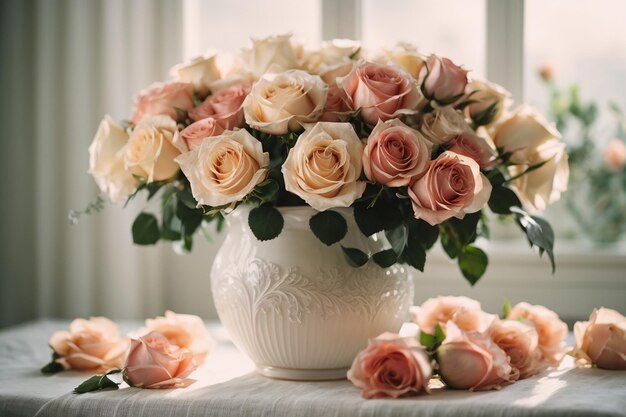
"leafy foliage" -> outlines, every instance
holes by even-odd
[[[353,248],[341,246],[345,258],[349,265],[356,267],[360,267],[365,265],[369,261],[369,256],[365,253],[357,248]]]
[[[122,369],[115,369],[110,371],[105,374],[92,376],[92,377],[86,380],[76,387],[72,392],[76,394],[81,394],[94,391],[103,390],[118,390],[120,383],[117,383],[108,378],[109,375],[114,374],[120,373]]]
[[[345,236],[348,230],[348,226],[346,221],[341,214],[330,210],[320,212],[311,217],[309,224],[311,230],[318,239],[324,244],[329,246],[342,240]]]
[[[248,223],[251,230],[257,239],[261,241],[271,240],[277,237],[280,233],[284,225],[284,220],[280,212],[273,206],[269,204],[264,204],[251,210],[248,219]]]

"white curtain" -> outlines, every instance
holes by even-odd
[[[214,316],[207,275],[215,249],[197,236],[193,256],[175,255],[165,243],[150,248],[133,246],[129,229],[135,214],[142,209],[141,198],[125,209],[108,204],[102,212],[89,216],[82,215],[78,225],[70,225],[66,217],[70,209],[83,210],[98,194],[92,179],[86,172],[88,167],[87,149],[102,116],[108,112],[116,121],[128,117],[132,109],[132,96],[150,83],[167,78],[169,68],[182,59],[182,2],[175,0],[2,0],[0,19],[2,67],[1,71],[2,89],[0,167],[1,171],[0,230],[0,327],[39,317],[82,317],[104,315],[114,318],[143,318],[160,314],[167,308],[208,317]]]

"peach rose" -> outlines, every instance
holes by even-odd
[[[186,378],[198,367],[190,351],[171,344],[166,337],[156,332],[152,332],[138,339],[131,339],[131,344],[123,371],[124,380],[131,386],[141,388],[160,389],[184,387],[187,383]]]
[[[263,151],[261,143],[245,130],[225,131],[220,135],[201,142],[200,146],[189,152],[181,154],[176,159],[185,175],[189,180],[194,198],[201,204],[216,207],[239,201],[251,192],[257,184],[265,180],[269,163],[269,154]]]
[[[452,61],[447,58],[442,58],[433,54],[429,56],[424,66],[421,70],[420,78],[423,80],[422,85],[422,90],[427,98],[434,100],[442,104],[449,104],[459,99],[464,93],[467,82],[467,71],[456,65]]]
[[[546,368],[546,364],[541,361],[541,354],[538,348],[538,335],[533,325],[515,320],[497,320],[492,323],[487,332],[493,342],[501,348],[510,359],[510,365],[519,372],[519,379],[524,379],[534,375]]]
[[[506,111],[512,102],[511,93],[499,85],[485,80],[475,79],[467,86],[467,90],[470,95],[469,100],[473,101],[465,109],[466,113],[473,121],[478,122],[480,121],[482,125],[488,125],[498,121]]]
[[[589,321],[577,322],[574,327],[576,342],[574,354],[580,364],[595,364],[598,368],[617,370],[626,370],[626,317],[614,310],[605,308],[594,309],[590,316]]]
[[[361,46],[360,42],[347,39],[332,39],[334,40],[322,42],[320,49],[312,51],[307,51],[304,55],[302,62],[304,67],[309,71],[317,74],[321,74],[331,69],[336,68],[351,61],[350,57],[359,51]]]
[[[212,116],[193,123],[181,131],[174,144],[181,152],[187,152],[195,149],[200,146],[201,142],[206,138],[220,135],[225,131],[220,124]]]
[[[179,132],[176,122],[168,116],[151,116],[141,120],[134,128],[130,134],[129,140],[123,150],[124,159],[126,168],[133,174],[149,182],[166,180],[172,178],[180,169],[174,159],[180,152],[174,144],[178,141]]]
[[[60,363],[67,369],[96,372],[104,372],[110,369],[121,367],[125,353],[128,347],[128,339],[119,336],[117,325],[105,317],[93,317],[88,320],[80,319],[73,320],[68,331],[55,331],[49,341],[49,346],[61,357],[55,361]]]
[[[436,225],[452,217],[461,219],[468,213],[475,213],[484,207],[490,196],[492,187],[488,180],[480,171],[479,165],[471,158],[448,151],[445,151],[437,159],[428,162],[425,172],[413,179],[409,187],[408,192],[416,218],[420,218],[432,225]]]
[[[501,349],[486,335],[476,332],[464,332],[453,322],[449,321],[445,327],[446,337],[437,351],[437,355],[440,375],[447,386],[454,389],[466,389],[472,391],[499,389],[503,386],[517,380],[519,376],[516,370],[512,368],[505,352]]]
[[[168,116],[175,120],[179,120],[180,112],[189,110],[194,107],[193,96],[194,84],[181,82],[171,82],[167,83],[154,83],[147,89],[139,93],[135,100],[135,107],[133,115],[130,120],[133,124],[137,124],[143,119],[150,116],[163,115]]]
[[[454,137],[466,133],[473,133],[461,112],[454,109],[450,106],[445,106],[423,115],[419,129],[425,137],[435,144],[446,144]]]
[[[470,158],[477,162],[482,170],[488,169],[494,165],[494,159],[496,155],[496,151],[485,138],[469,132],[464,132],[452,137],[448,143],[448,151],[469,157]]]
[[[603,159],[606,166],[611,170],[618,171],[623,168],[626,164],[626,144],[619,139],[616,138],[609,141],[605,147],[603,153]]]
[[[426,300],[420,307],[415,306],[410,309],[412,320],[419,326],[421,331],[430,334],[434,334],[437,323],[443,328],[448,321],[454,321],[457,326],[466,331],[476,331],[481,332],[485,331],[497,316],[483,312],[479,302],[464,296],[440,296]]]
[[[243,84],[236,84],[223,89],[207,97],[204,102],[189,111],[188,115],[192,120],[197,121],[211,117],[214,118],[223,130],[232,130],[238,127],[242,127],[244,123],[244,118],[242,106],[245,99],[250,92],[250,86]]]
[[[313,125],[305,125],[305,132],[301,134],[295,145],[290,151],[282,167],[286,190],[297,195],[306,201],[315,210],[322,211],[336,207],[348,207],[363,194],[366,185],[364,181],[359,181],[362,165],[361,156],[363,151],[363,147],[352,126],[347,123],[319,122]]]
[[[362,397],[367,398],[383,398],[390,397],[395,398],[418,394],[422,392],[430,393],[428,386],[429,380],[432,374],[432,367],[426,354],[415,338],[403,338],[393,333],[385,333],[370,341],[368,347],[357,355],[347,375],[348,379],[356,386],[362,389]]]
[[[357,64],[357,62],[353,60],[347,60],[346,62],[339,64],[335,66],[329,67],[325,69],[318,74],[323,81],[331,87],[338,86],[338,82],[340,82],[342,78],[346,76],[353,71]]]
[[[257,79],[269,72],[280,72],[292,69],[298,68],[298,60],[296,52],[291,40],[291,34],[285,35],[272,36],[260,39],[252,39],[253,46],[252,49],[242,51],[242,58]]]
[[[363,62],[358,65],[346,76],[337,83],[345,90],[355,109],[361,108],[361,117],[367,124],[374,125],[380,120],[385,121],[396,117],[401,114],[416,114],[422,99],[415,80],[401,69],[369,62]]]
[[[363,154],[363,168],[368,179],[391,187],[407,186],[413,177],[421,173],[430,159],[432,144],[417,131],[409,127],[397,119],[379,121],[368,138]]]
[[[511,320],[526,320],[535,326],[538,336],[538,346],[543,359],[553,365],[558,365],[565,353],[565,345],[564,341],[568,330],[567,325],[559,319],[558,315],[553,311],[543,306],[530,304],[525,302],[521,302],[514,306],[511,310],[507,318]]]
[[[534,210],[541,211],[545,210],[547,206],[559,200],[562,193],[566,191],[568,186],[569,174],[568,156],[565,143],[554,139],[535,147],[533,153],[527,154],[526,164],[509,166],[509,171],[513,177],[522,173],[529,167],[537,163],[546,162],[542,166],[517,178],[512,183],[522,201],[531,206]]]
[[[89,172],[94,178],[96,183],[102,192],[108,194],[112,202],[117,203],[125,199],[136,190],[138,181],[125,167],[123,156],[121,151],[128,141],[128,135],[124,129],[117,124],[108,115],[101,121],[96,134],[89,148]]]
[[[214,54],[210,54],[212,55],[196,57],[187,62],[175,66],[170,70],[170,74],[180,82],[192,84],[196,89],[204,93],[206,93],[213,83],[221,78],[220,70],[217,65],[217,56]]]
[[[328,91],[326,103],[322,114],[319,119],[320,121],[333,122],[346,122],[354,111],[351,107],[350,102],[344,90],[336,86],[331,86]]]
[[[246,122],[253,128],[269,134],[280,135],[301,129],[301,123],[314,122],[318,120],[326,104],[328,87],[319,77],[300,70],[292,70],[281,73],[265,75],[253,85],[251,92],[245,100],[243,105]]]
[[[380,58],[380,62],[386,64],[394,63],[400,66],[417,81],[420,77],[420,73],[426,62],[427,58],[426,56],[420,53],[414,45],[404,42],[400,42],[394,49],[383,51],[384,55]]]

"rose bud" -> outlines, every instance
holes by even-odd
[[[210,117],[193,123],[182,130],[173,143],[182,152],[187,152],[198,148],[204,139],[210,137],[217,136],[223,133],[224,129],[220,126],[214,118]]]
[[[496,316],[482,312],[480,303],[477,301],[464,296],[439,296],[427,300],[420,306],[411,307],[410,311],[413,321],[419,326],[421,331],[430,334],[434,334],[436,325],[438,324],[443,327],[450,320],[454,321],[457,326],[466,331],[477,331],[481,332],[487,329]]]
[[[442,58],[433,54],[427,59],[426,64],[421,70],[420,77],[422,80],[422,90],[427,98],[434,100],[442,104],[450,104],[456,101],[464,94],[467,83],[467,71],[456,65],[452,61],[447,58]]]
[[[577,322],[574,327],[576,342],[574,354],[580,364],[595,364],[598,368],[617,370],[626,370],[626,317],[614,310],[605,308],[600,308],[593,311],[590,316],[589,321]]]
[[[168,116],[174,120],[178,120],[180,115],[180,111],[187,111],[193,108],[193,84],[181,82],[171,82],[167,83],[155,83],[140,93],[135,99],[135,110],[130,122],[137,124],[143,119],[147,117],[161,115]]]
[[[614,139],[610,140],[604,149],[602,156],[605,164],[608,168],[614,171],[618,171],[622,169],[626,164],[626,144],[619,139]]]
[[[545,369],[547,364],[541,360],[541,354],[538,348],[538,335],[533,325],[515,320],[496,320],[491,325],[487,331],[493,342],[501,348],[507,355],[510,359],[510,365],[519,372],[519,379],[524,379],[536,374]]]

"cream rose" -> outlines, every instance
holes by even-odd
[[[292,70],[277,74],[267,74],[253,85],[251,92],[245,100],[243,105],[246,123],[256,129],[271,134],[278,135],[301,129],[299,124],[318,121],[326,104],[328,87],[319,77],[300,70]]]
[[[534,375],[540,372],[546,368],[546,364],[541,361],[541,354],[538,348],[538,335],[533,325],[515,320],[495,320],[486,332],[496,345],[497,345],[506,353],[510,360],[510,365],[519,372],[519,379],[524,379]]]
[[[361,62],[346,76],[337,82],[346,92],[352,103],[352,107],[356,109],[361,108],[361,117],[367,124],[374,125],[380,120],[385,121],[396,117],[402,114],[416,114],[422,102],[422,96],[417,87],[417,82],[408,74],[401,69],[369,62]]]
[[[298,61],[296,52],[292,44],[291,35],[279,35],[260,39],[252,39],[253,44],[252,49],[242,51],[242,58],[257,79],[269,72],[281,72],[292,69],[298,68]]]
[[[553,365],[558,365],[565,353],[565,345],[564,341],[568,330],[567,325],[559,319],[558,315],[553,311],[543,306],[537,305],[532,305],[525,302],[521,302],[514,306],[511,310],[507,318],[511,320],[526,320],[535,327],[538,335],[538,345],[543,359]]]
[[[138,181],[125,167],[123,156],[121,151],[128,141],[128,135],[124,129],[117,124],[107,115],[101,122],[94,138],[89,148],[89,172],[94,178],[96,183],[102,192],[108,194],[112,202],[117,203],[125,199],[136,190]]]
[[[297,195],[306,201],[315,210],[322,211],[336,207],[348,207],[363,194],[366,183],[359,180],[362,166],[361,156],[363,151],[363,147],[352,126],[346,123],[319,122],[312,126],[305,126],[305,132],[301,134],[295,145],[290,151],[282,167],[286,190]]]
[[[219,135],[203,141],[197,148],[189,152],[181,154],[176,160],[190,183],[193,195],[199,204],[215,207],[226,205],[241,200],[252,191],[254,187],[266,178],[269,161],[269,154],[263,151],[261,143],[245,130],[226,131]]]
[[[419,129],[423,135],[435,144],[446,144],[455,136],[465,133],[473,133],[461,112],[454,109],[450,106],[445,106],[423,115]]]
[[[322,42],[320,49],[306,52],[303,57],[303,66],[311,72],[319,74],[347,63],[351,61],[350,57],[359,51],[361,46],[360,42],[347,39],[332,39],[334,40]]]
[[[576,346],[574,351],[574,355],[580,364],[595,364],[598,368],[618,370],[626,370],[626,317],[614,310],[605,308],[594,309],[590,316],[589,321],[577,322],[574,327],[574,332],[576,340]]]
[[[518,379],[519,375],[516,370],[512,368],[505,352],[501,349],[486,335],[476,332],[464,332],[453,322],[448,322],[445,328],[446,337],[437,351],[437,355],[440,375],[445,383],[450,387],[456,389],[466,389],[472,391],[499,389],[505,385],[513,382]]]
[[[135,126],[123,151],[126,168],[133,174],[149,182],[166,180],[171,178],[180,170],[174,159],[180,152],[174,143],[178,141],[179,134],[176,122],[168,116],[152,116],[144,119]]]
[[[509,166],[510,175],[516,176],[524,172],[529,166],[540,163],[545,162],[542,166],[519,177],[512,183],[522,201],[538,211],[543,211],[549,205],[559,200],[562,193],[566,191],[568,186],[569,173],[568,156],[565,143],[554,139],[543,143],[535,148],[533,153],[527,155],[526,164]]]
[[[443,328],[448,321],[452,321],[461,329],[467,331],[476,331],[481,332],[485,331],[496,318],[496,316],[483,312],[479,302],[464,296],[440,296],[426,300],[421,306],[414,306],[410,308],[410,313],[413,321],[419,326],[421,331],[430,334],[434,334],[437,323]]]
[[[454,64],[451,60],[437,56],[433,54],[426,59],[426,64],[422,67],[420,77],[422,81],[422,90],[427,98],[434,100],[442,104],[450,104],[460,98],[463,94],[468,81],[467,76],[468,71]]]
[[[331,87],[338,86],[338,82],[340,82],[342,78],[346,76],[353,71],[357,64],[357,61],[349,60],[345,62],[332,67],[329,67],[319,73],[320,78],[328,85]]]
[[[467,115],[475,122],[482,122],[481,125],[489,125],[498,121],[503,115],[512,102],[511,93],[499,85],[485,80],[473,79],[466,89],[472,102],[465,109]]]
[[[163,389],[184,387],[187,383],[186,378],[198,367],[190,351],[171,344],[165,336],[155,332],[152,332],[137,339],[132,339],[130,349],[127,356],[123,371],[124,380],[131,386],[140,388],[157,389]]]
[[[117,325],[105,317],[93,317],[89,320],[77,319],[72,321],[68,331],[60,331],[54,332],[49,341],[49,346],[61,357],[55,360],[66,368],[84,371],[103,372],[113,368],[118,368],[122,366],[124,355],[128,346],[128,339],[119,336]]]
[[[168,83],[154,83],[147,89],[139,93],[135,100],[135,107],[131,122],[137,124],[146,117],[160,115],[168,116],[174,120],[178,120],[181,111],[185,112],[193,108],[193,85],[189,83],[177,82],[170,82]]]
[[[187,62],[175,66],[170,70],[170,74],[178,81],[191,84],[200,91],[205,92],[210,88],[211,84],[220,79],[221,77],[220,71],[217,65],[217,56],[214,54],[210,54],[212,55],[196,57]]]
[[[464,132],[452,137],[448,143],[448,151],[463,155],[469,157],[478,163],[482,170],[488,169],[494,165],[494,160],[496,156],[496,152],[488,140],[478,135],[468,132]]]
[[[250,92],[250,86],[245,84],[236,84],[223,89],[207,97],[203,103],[187,112],[192,120],[197,121],[211,117],[225,130],[234,130],[234,128],[242,127],[244,123],[244,118],[242,106],[245,99]]]
[[[214,118],[210,117],[193,123],[182,130],[173,143],[182,152],[187,152],[195,149],[200,146],[200,145],[205,138],[221,135],[225,131]]]
[[[608,142],[604,149],[602,154],[604,162],[607,167],[612,170],[617,171],[621,170],[626,164],[626,145],[621,139],[614,138]]]
[[[480,171],[479,165],[472,158],[446,151],[434,160],[428,162],[426,169],[421,175],[413,179],[409,187],[408,192],[416,218],[420,218],[432,225],[436,225],[451,217],[462,218],[468,213],[475,213],[484,207],[490,196],[492,187],[489,181]]]
[[[429,380],[432,374],[432,367],[426,354],[416,338],[403,338],[393,333],[385,333],[370,341],[369,346],[357,355],[347,375],[348,379],[356,386],[362,389],[362,397],[367,398],[383,398],[390,397],[395,398],[418,394],[422,392],[430,393],[428,386]]]
[[[420,73],[426,62],[427,58],[428,57],[418,52],[417,48],[414,45],[400,41],[394,49],[382,51],[384,55],[379,59],[383,64],[395,63],[400,66],[417,81],[420,77]]]
[[[393,119],[384,122],[379,121],[368,138],[363,154],[363,168],[368,179],[391,187],[407,186],[412,178],[422,172],[430,159],[432,144],[417,131],[409,127],[397,119]]]

